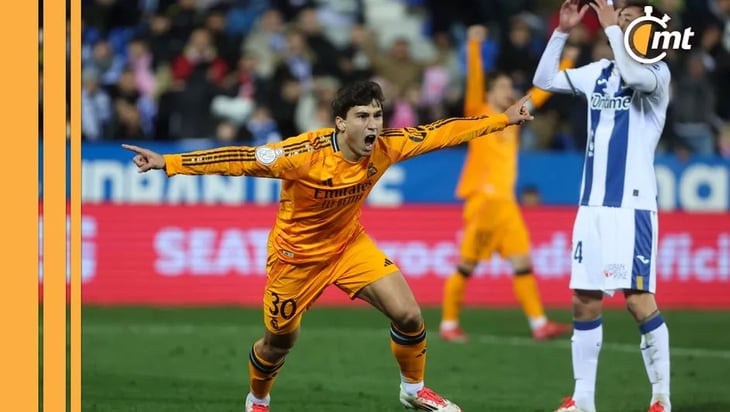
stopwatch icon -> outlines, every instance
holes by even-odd
[[[666,13],[661,19],[652,15],[653,11],[653,6],[645,6],[644,11],[645,15],[635,19],[630,23],[625,31],[624,38],[624,44],[627,51],[632,58],[637,61],[642,63],[649,64],[655,63],[663,59],[667,55],[666,51],[662,51],[659,55],[653,57],[649,57],[650,51],[656,49],[658,45],[658,40],[662,39],[655,35],[661,32],[666,32],[668,25],[666,23],[672,19]],[[656,25],[660,26],[664,29],[655,33],[654,29]],[[677,48],[679,42],[675,41],[675,44],[670,48]],[[676,32],[677,36],[682,36],[682,33]],[[669,42],[665,38],[665,47]],[[665,33],[671,36],[675,33]]]

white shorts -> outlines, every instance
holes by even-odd
[[[636,290],[656,293],[656,264],[658,229],[657,213],[653,211],[623,208],[580,206],[574,223],[572,242],[572,259],[570,289],[600,290],[611,297],[616,290]]]

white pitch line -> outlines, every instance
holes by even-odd
[[[103,325],[84,325],[82,329],[82,335],[117,335],[124,334],[158,336],[165,335],[203,335],[207,332],[222,334],[231,334],[256,333],[263,332],[263,326],[202,325],[182,324],[177,325],[148,324],[144,325],[119,326]],[[491,335],[487,334],[473,334],[470,339],[478,344],[529,347],[548,347],[564,349],[570,349],[570,341],[564,340],[543,341],[537,342],[530,338],[524,337]],[[302,329],[302,337],[311,336],[330,336],[342,334],[365,336],[369,337],[380,336],[387,338],[389,334],[387,328],[380,329],[347,327],[308,327],[304,325]],[[671,356],[722,359],[730,360],[730,350],[678,347],[670,346]],[[602,350],[624,353],[640,353],[638,339],[636,345],[620,343],[603,342]],[[436,331],[430,331],[431,336],[435,335]]]

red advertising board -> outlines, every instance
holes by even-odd
[[[82,235],[83,301],[90,304],[217,305],[259,305],[265,278],[266,239],[276,211],[276,206],[194,206],[84,205],[83,210]],[[660,232],[657,261],[658,279],[658,299],[663,307],[720,308],[730,309],[730,217],[726,214],[693,214],[673,212],[660,214]],[[462,210],[457,206],[408,205],[395,208],[365,208],[361,221],[372,237],[403,270],[419,301],[424,305],[440,305],[443,280],[452,273],[457,256]],[[552,307],[569,307],[570,237],[575,208],[527,208],[523,214],[531,232],[533,261],[545,305]],[[472,305],[507,306],[517,305],[512,292],[510,267],[502,260],[496,258],[480,265],[469,284],[465,303]],[[319,300],[319,304],[342,304],[350,300],[335,287],[331,287]],[[609,305],[623,305],[622,297],[606,300]]]

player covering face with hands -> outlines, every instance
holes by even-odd
[[[130,145],[122,145],[135,153],[134,160],[140,172],[162,168],[168,176],[205,174],[242,175],[282,179],[279,211],[268,239],[267,278],[263,301],[264,335],[252,345],[249,354],[249,390],[244,407],[245,412],[267,412],[270,407],[270,390],[299,334],[302,315],[329,285],[335,285],[353,299],[362,299],[383,313],[390,321],[390,348],[400,370],[400,403],[410,409],[459,412],[460,408],[424,385],[426,357],[426,330],[419,306],[398,266],[376,246],[359,222],[360,209],[373,186],[391,165],[419,155],[479,138],[489,139],[489,134],[534,118],[525,106],[530,96],[524,97],[501,113],[488,116],[443,119],[426,125],[395,129],[383,128],[383,92],[376,82],[353,82],[338,91],[333,103],[334,127],[310,131],[278,143],[252,147],[227,147],[186,153],[161,155],[150,150]]]
[[[658,220],[656,199],[657,188],[653,165],[655,149],[664,126],[669,99],[670,71],[664,62],[646,65],[631,59],[624,46],[624,31],[635,18],[643,16],[647,2],[627,0],[621,9],[616,9],[605,0],[597,0],[579,7],[579,2],[569,0],[562,3],[558,26],[547,44],[534,76],[534,85],[548,91],[585,95],[588,101],[588,129],[579,208],[573,227],[571,280],[570,287],[573,291],[574,333],[571,341],[573,373],[575,381],[573,395],[565,399],[556,412],[594,412],[597,368],[603,334],[602,319],[602,304],[604,295],[612,296],[616,291],[623,291],[630,314],[637,323],[640,336],[640,350],[651,386],[650,412],[670,412],[670,367],[668,330],[655,299]],[[558,70],[558,57],[567,39],[569,31],[579,23],[590,8],[596,13],[612,48],[614,60],[603,59],[575,69]]]

